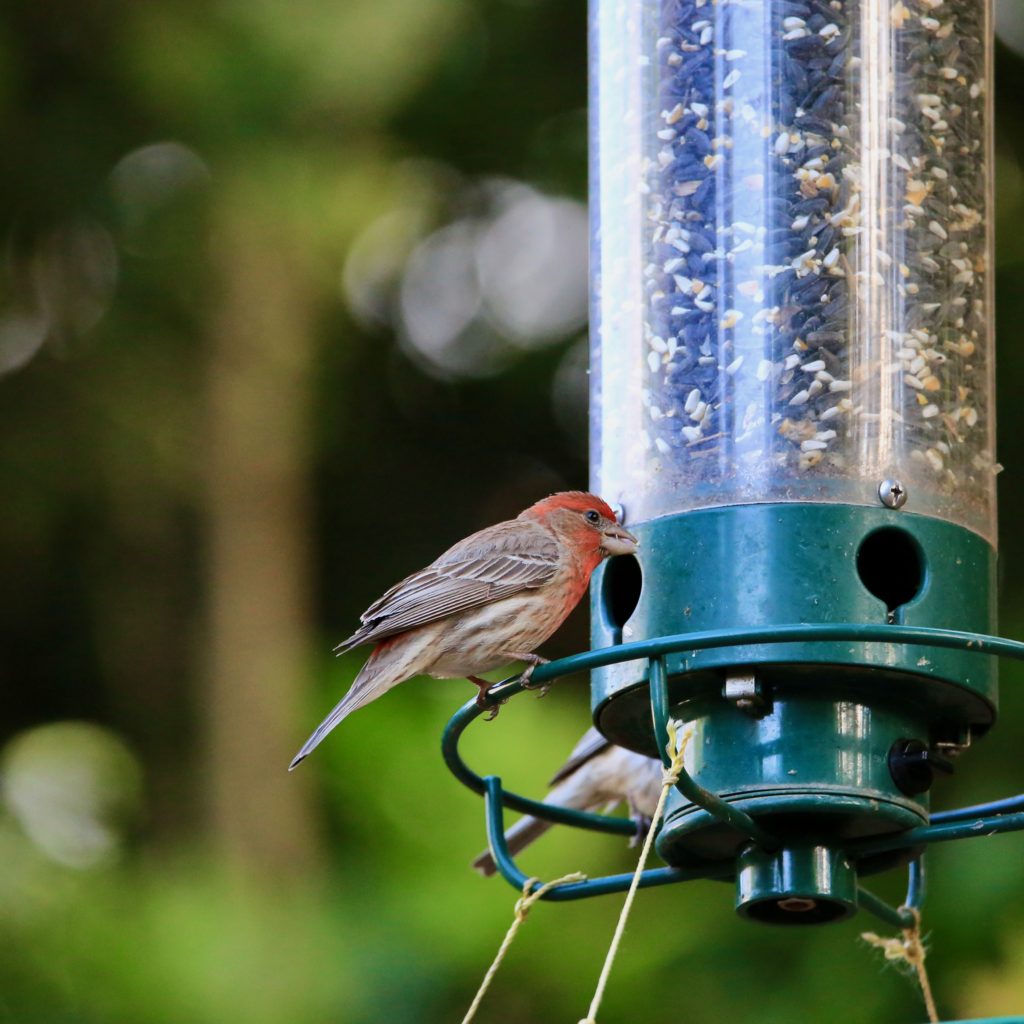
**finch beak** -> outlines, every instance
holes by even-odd
[[[611,556],[636,554],[639,544],[639,540],[622,526],[609,526],[602,534],[601,549]]]

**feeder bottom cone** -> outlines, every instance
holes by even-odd
[[[741,916],[763,923],[793,925],[818,924],[841,920],[851,916],[857,909],[857,872],[841,851],[818,845],[795,845],[771,852],[750,848],[741,853],[738,863],[736,909]]]

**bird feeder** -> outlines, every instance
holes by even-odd
[[[904,927],[908,911],[888,908],[859,884],[870,873],[911,861],[910,908],[922,899],[921,851],[930,842],[1024,827],[1024,798],[932,815],[929,790],[996,721],[996,655],[1022,658],[1024,645],[994,638],[996,553],[992,301],[991,9],[984,0],[591,0],[592,489],[615,505],[641,542],[640,558],[613,558],[594,576],[591,651],[536,670],[535,682],[590,668],[594,722],[611,742],[662,757],[668,717],[691,724],[694,737],[656,845],[667,866],[644,873],[644,886],[707,876],[734,880],[739,914],[766,923],[805,925],[843,919],[862,906]],[[604,831],[627,831],[629,823],[546,807],[471,772],[457,754],[458,735],[479,712],[468,704],[450,724],[444,752],[457,776],[488,797],[489,832],[500,870],[515,885],[527,880],[502,847],[502,806]],[[545,898],[570,899],[625,887],[620,876],[559,887]],[[493,694],[497,700],[519,689],[512,681]]]
[[[799,623],[900,624],[990,632],[994,629],[995,500],[991,309],[991,126],[986,3],[883,0],[725,2],[600,0],[594,7],[594,195],[593,472],[596,491],[621,504],[644,549],[643,570],[612,563],[596,588],[594,646],[677,633]],[[813,911],[775,899],[778,878],[817,869],[819,847],[925,825],[932,776],[993,724],[997,681],[993,664],[936,647],[860,642],[854,637],[832,644],[802,642],[674,652],[667,660],[670,706],[678,717],[697,724],[693,778],[786,840],[778,855],[745,854],[739,908],[752,916],[808,921],[845,912],[853,869],[830,863]],[[594,674],[595,715],[602,732],[621,745],[654,753],[642,666],[626,664]],[[680,796],[671,809],[657,849],[669,863],[686,864],[737,856],[737,831]]]

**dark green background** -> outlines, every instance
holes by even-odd
[[[4,252],[0,288],[0,562],[0,741],[0,1021],[34,1024],[441,1022],[459,1020],[509,921],[514,893],[467,870],[483,839],[482,803],[447,776],[437,751],[442,724],[472,690],[461,682],[411,683],[347,722],[297,774],[283,772],[292,752],[352,679],[360,655],[334,660],[330,652],[377,593],[460,537],[556,488],[586,484],[585,412],[565,368],[582,331],[548,345],[503,352],[501,368],[482,378],[429,375],[399,347],[387,316],[375,329],[354,313],[341,281],[353,244],[386,215],[410,227],[409,243],[479,208],[481,182],[500,176],[581,201],[585,195],[585,5],[552,0],[218,0],[10,3],[0,13],[0,225]],[[858,941],[864,919],[811,932],[775,932],[736,919],[729,887],[704,882],[641,894],[602,1010],[602,1021],[912,1022],[923,1018],[913,984]],[[1006,836],[936,849],[926,921],[937,999],[950,1017],[1024,1010],[1024,838]],[[1019,100],[1024,62],[999,50],[999,389],[1002,631],[1024,636],[1022,441],[1024,188]],[[613,898],[536,909],[483,1007],[480,1022],[573,1022],[584,1015],[620,902]],[[588,722],[584,680],[575,679],[540,702],[522,697],[467,739],[472,762],[535,794]],[[935,796],[940,807],[1024,789],[1019,753],[1024,672],[1004,668],[1001,723]],[[173,141],[197,157],[183,187],[127,202],[110,173],[131,152]],[[627,869],[633,858],[617,838],[554,833],[522,863],[539,874]],[[46,340],[30,360],[6,354],[20,316],[45,314]],[[585,647],[587,626],[580,611],[546,650],[556,655]],[[88,857],[93,829],[123,839],[120,856]],[[880,884],[897,899],[900,878]]]

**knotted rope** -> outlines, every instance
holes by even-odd
[[[922,993],[930,1022],[936,1024],[940,1021],[925,966],[926,951],[921,938],[920,927],[920,913],[915,907],[902,907],[910,912],[915,922],[911,927],[903,929],[902,937],[882,937],[872,932],[862,933],[861,939],[876,948],[882,949],[886,960],[906,963],[915,971]]]
[[[677,730],[675,722],[670,720],[667,728],[669,739],[666,749],[671,761],[670,765],[663,769],[662,788],[629,890],[625,899],[587,1015],[579,1024],[597,1024],[597,1014],[625,928],[645,865],[649,855],[657,829],[662,817],[667,796],[677,782],[682,769],[685,751],[693,732],[689,729],[677,740]]]
[[[522,894],[514,906],[514,918],[492,962],[485,975],[473,1000],[461,1023],[468,1024],[474,1017],[517,932],[527,917],[533,905],[551,890],[559,886],[586,880],[586,876],[578,871],[552,881],[542,884],[532,892],[531,889],[540,880],[536,878],[529,878],[523,886]]]

